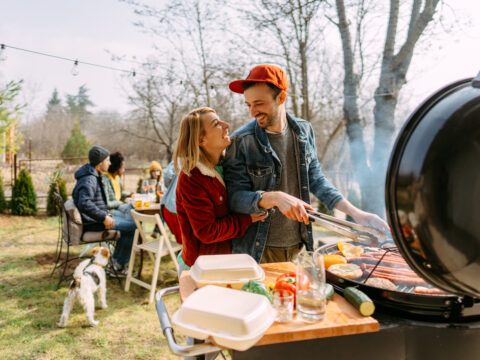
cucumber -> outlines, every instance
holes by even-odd
[[[353,287],[347,287],[344,291],[344,296],[350,303],[356,307],[363,316],[370,316],[374,313],[375,309],[374,303],[372,301],[366,294],[359,290]]]
[[[325,286],[325,291],[326,299],[327,301],[332,299],[334,294],[334,289],[332,285],[327,283]]]

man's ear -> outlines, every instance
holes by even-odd
[[[286,92],[282,90],[280,94],[279,95],[279,103],[280,105],[284,104],[286,100],[287,94]]]

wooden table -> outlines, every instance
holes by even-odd
[[[314,323],[306,323],[295,316],[293,321],[286,323],[275,323],[268,329],[264,335],[255,346],[306,340],[362,333],[375,332],[379,330],[379,325],[378,321],[371,317],[364,317],[349,303],[341,295],[335,294],[332,300],[328,301],[325,318],[321,321]],[[276,278],[283,273],[296,270],[294,263],[285,263],[261,264],[266,274],[265,283],[274,283]],[[180,294],[182,302],[196,289],[196,285],[190,275],[189,271],[183,271],[180,280]]]

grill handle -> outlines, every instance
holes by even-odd
[[[378,246],[380,243],[388,240],[387,236],[381,231],[372,227],[365,226],[344,220],[315,211],[307,210],[309,217],[320,224],[322,226],[332,231],[347,237],[361,244],[369,246]]]
[[[162,297],[165,296],[179,293],[179,286],[175,286],[162,289],[157,292],[155,298],[156,311],[160,322],[162,331],[167,341],[170,350],[176,355],[184,357],[191,357],[203,355],[209,353],[218,352],[222,350],[207,340],[203,343],[199,344],[182,346],[177,344],[169,315]]]

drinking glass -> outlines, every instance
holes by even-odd
[[[325,314],[326,307],[325,286],[325,273],[323,256],[317,251],[313,252],[309,251],[304,251],[299,254],[297,258],[296,287],[296,306],[297,314],[302,320],[310,322],[315,322],[323,319]]]
[[[145,194],[143,198],[143,208],[145,208],[145,209],[150,207],[151,198],[150,194]]]
[[[134,198],[134,202],[135,208],[142,208],[143,202],[143,197],[140,195],[135,195]]]
[[[156,184],[157,186],[157,180],[155,179],[148,179],[148,188],[147,193],[150,194],[155,194]]]
[[[276,311],[276,315],[275,320],[278,322],[287,322],[291,321],[293,317],[294,297],[294,293],[288,290],[284,289],[277,290],[272,291],[273,302],[273,306]]]

